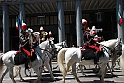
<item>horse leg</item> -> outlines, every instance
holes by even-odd
[[[105,83],[104,78],[106,74],[105,70],[106,72],[106,67],[107,63],[103,63],[102,65],[101,63],[101,67],[99,72],[100,76],[100,80],[103,82],[101,83]]]
[[[53,75],[52,68],[51,59],[48,57],[46,57],[44,64],[47,69],[49,72],[53,80],[56,80]]]
[[[114,75],[109,65],[109,63],[107,63],[107,66],[110,71],[110,72],[112,75],[113,77]],[[107,71],[107,70],[106,69],[106,71]]]
[[[42,71],[42,67],[33,67],[34,70],[38,77],[33,83],[37,83],[39,80],[43,80],[41,73]],[[40,81],[39,83],[41,83]]]
[[[81,83],[82,82],[78,79],[76,71],[76,64],[75,62],[72,66],[72,72],[75,77],[77,81],[77,82]]]
[[[53,72],[50,70],[52,70],[49,63],[45,63],[45,65],[51,76],[51,77],[55,82],[56,80],[53,75]]]
[[[26,77],[31,76],[31,74],[28,69],[27,69],[25,67],[24,72],[26,76]],[[29,76],[26,71],[27,70],[28,70],[29,74]]]
[[[19,67],[17,66],[15,66],[14,69],[14,78],[18,76],[19,71]]]
[[[62,73],[63,77],[62,82],[65,83],[65,77],[67,73],[68,72],[71,65],[70,63],[70,65],[68,64],[67,63],[65,69],[64,67]],[[66,63],[66,62],[65,61],[65,63]]]
[[[121,68],[120,65],[120,59],[119,57],[117,61],[118,65],[119,70]]]
[[[53,69],[57,69],[58,68],[58,64],[55,68],[54,66]]]
[[[50,57],[49,64],[52,72],[52,62]]]
[[[21,72],[21,67],[19,67],[19,73],[20,81],[22,81],[23,83],[24,80],[21,75],[20,70]]]
[[[12,79],[13,83],[17,83],[16,82],[14,79],[13,71],[13,67],[8,67],[9,71],[9,77]]]
[[[83,70],[83,66],[86,67],[83,65],[79,64],[78,67],[79,65],[79,69],[80,69],[83,76],[86,76],[86,74],[84,74]]]
[[[113,72],[114,70],[115,65],[116,67],[116,62],[117,58],[115,55],[113,58],[112,56],[112,65],[111,68]]]
[[[25,68],[24,72],[27,77],[31,77],[31,72],[30,68],[28,69]],[[26,72],[27,69],[29,73],[29,76]]]
[[[5,75],[8,73],[9,69],[7,68],[6,68],[2,75],[0,79],[0,83],[2,83],[2,81]]]

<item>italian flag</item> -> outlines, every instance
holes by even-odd
[[[119,10],[118,12],[119,19],[119,23],[121,26],[123,22],[123,18]]]
[[[22,19],[22,28],[21,26],[22,30],[28,29],[27,28],[27,26],[23,21]]]
[[[18,22],[18,18],[16,16],[16,29],[19,30]]]

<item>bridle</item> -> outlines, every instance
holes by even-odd
[[[62,48],[67,48],[67,45],[65,40],[63,43],[62,41]]]
[[[106,51],[110,56],[111,56],[117,53],[117,55],[121,56],[122,52],[122,42],[120,40],[117,45],[116,43],[116,46],[113,48],[108,47],[104,45],[102,45],[104,49],[104,47],[105,47],[110,50],[111,54],[110,53]],[[121,51],[120,49],[121,47]],[[119,49],[118,50],[118,48],[119,48]]]
[[[113,56],[116,52],[117,54],[117,55],[121,56],[122,54],[122,42],[120,40],[118,44],[116,44],[116,45],[112,50]]]
[[[55,56],[56,49],[54,45],[55,44],[50,43],[53,42],[49,40],[48,44],[49,42],[49,47],[48,45],[49,49],[51,47],[52,50],[46,49],[44,49],[40,48],[40,50],[46,51],[46,54],[45,55],[49,53],[50,54],[52,55],[52,58],[54,54]],[[43,61],[44,62],[43,58],[41,57],[40,57]],[[48,57],[51,59],[51,57],[49,55]]]

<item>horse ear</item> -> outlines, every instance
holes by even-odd
[[[122,38],[120,38],[120,41],[122,41]]]
[[[50,37],[50,40],[54,40],[54,38],[52,37]]]
[[[121,42],[122,40],[122,38],[117,38],[117,40]]]

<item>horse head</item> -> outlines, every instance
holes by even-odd
[[[62,48],[67,48],[68,47],[66,41],[66,40],[62,42]]]
[[[122,53],[122,40],[119,38],[115,39],[111,39],[107,41],[100,42],[100,44],[108,48],[111,52],[112,56],[116,56],[119,57]]]
[[[56,47],[53,41],[53,39],[51,40],[49,40],[48,49],[51,55],[52,54],[54,57],[55,55],[57,52],[57,51]]]
[[[117,38],[117,43],[115,45],[114,49],[116,52],[116,53],[118,56],[119,58],[122,54],[122,39],[121,38]]]

